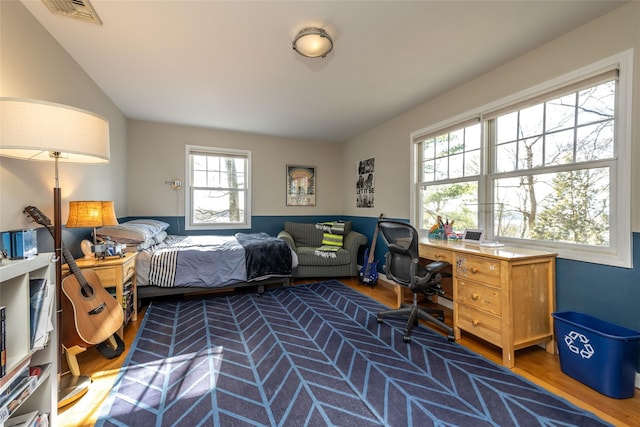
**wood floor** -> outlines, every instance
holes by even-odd
[[[616,426],[640,426],[640,391],[637,390],[635,396],[629,399],[613,399],[605,396],[562,373],[557,355],[548,355],[541,346],[517,351],[514,372],[577,405],[596,414],[603,419]],[[93,347],[77,357],[82,374],[91,376],[93,382],[87,394],[75,402],[59,409],[57,425],[66,427],[77,426],[94,426],[101,406],[108,395],[120,368],[133,341],[144,316],[146,307],[142,307],[137,322],[131,323],[125,330],[126,349],[124,354],[115,359],[107,360]],[[381,283],[373,288],[359,285],[356,280],[341,280],[347,285],[391,307],[395,305],[396,297],[393,290]],[[498,363],[502,360],[499,349],[463,333],[462,338],[456,342]],[[451,315],[449,311],[446,315],[447,324],[451,321]],[[294,284],[302,284],[306,281],[298,281]]]

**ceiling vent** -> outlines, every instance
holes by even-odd
[[[42,0],[52,13],[66,16],[85,21],[91,22],[99,25],[103,25],[95,10],[88,0]]]

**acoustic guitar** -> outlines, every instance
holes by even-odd
[[[63,255],[73,275],[69,275],[62,280],[61,289],[71,304],[73,313],[72,320],[75,326],[75,330],[67,327],[63,329],[63,345],[68,348],[75,345],[83,347],[100,344],[109,339],[118,331],[124,320],[123,311],[116,299],[103,287],[99,278],[95,271],[89,269],[81,270],[77,265],[71,253],[63,246]],[[55,235],[51,229],[51,220],[47,217],[37,208],[33,206],[27,206],[24,211],[38,224],[45,226],[51,235]],[[65,324],[69,323],[69,310],[64,307],[65,300],[63,303],[63,313]]]
[[[373,286],[377,283],[378,275],[377,266],[379,262],[378,260],[374,261],[376,244],[379,230],[377,223],[376,226],[370,252],[368,247],[364,254],[364,258],[365,262],[360,271],[358,277],[360,283],[369,286]],[[377,219],[383,219],[384,215],[382,212]]]

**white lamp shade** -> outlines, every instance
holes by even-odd
[[[4,97],[0,99],[0,156],[23,159],[52,161],[56,159],[49,153],[54,152],[60,153],[58,160],[62,162],[81,163],[108,163],[110,158],[109,137],[109,123],[103,118],[90,112],[68,106],[36,100]]]

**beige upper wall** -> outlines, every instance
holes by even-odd
[[[375,209],[356,208],[349,192],[343,194],[344,215],[375,216],[382,212],[389,217],[410,218],[410,133],[491,103],[500,99],[629,49],[634,48],[633,109],[632,117],[638,118],[640,114],[640,2],[632,2],[588,24],[472,81],[419,106],[349,141],[345,148],[345,178],[347,183],[357,180],[357,163],[361,158],[376,157]],[[640,166],[640,150],[638,146],[640,139],[640,121],[634,120],[632,135],[633,146],[632,178],[632,229],[640,232]]]
[[[62,221],[66,223],[69,200],[114,200],[117,216],[126,216],[126,119],[119,110],[94,82],[36,20],[19,1],[0,1],[0,96],[38,99],[72,106],[99,114],[109,121],[111,163],[107,165],[77,165],[61,163],[59,168],[62,193]],[[27,206],[34,205],[52,218],[53,212],[54,163],[50,162],[34,162],[0,157],[0,231],[34,226],[21,211]]]
[[[41,99],[76,106],[99,114],[109,119],[111,136],[111,164],[104,166],[61,165],[61,185],[63,189],[63,220],[66,220],[66,200],[109,199],[115,201],[117,215],[174,215],[184,212],[184,198],[164,184],[165,179],[184,178],[184,144],[250,148],[253,152],[254,215],[310,215],[339,214],[375,217],[382,213],[389,217],[408,218],[410,214],[409,185],[410,133],[453,116],[460,114],[630,48],[635,48],[633,117],[640,115],[640,2],[633,2],[438,98],[415,108],[341,145],[319,144],[222,131],[131,121],[127,132],[127,121],[122,114],[75,62],[40,25],[19,1],[0,1],[0,95]],[[0,230],[26,227],[29,223],[21,212],[23,207],[33,203],[47,213],[52,211],[53,164],[0,158]],[[318,203],[316,207],[286,207],[284,200],[284,171],[286,163],[318,166]],[[358,161],[376,157],[375,208],[356,208],[355,188]],[[637,184],[633,184],[633,230],[640,230],[640,210]],[[633,164],[639,164],[640,126],[636,120],[633,126]],[[640,168],[634,167],[632,183],[640,182]]]
[[[193,145],[251,150],[252,156],[252,215],[338,215],[342,213],[343,170],[341,145],[316,143],[219,130],[131,120],[128,125],[128,174],[130,184],[128,202],[130,216],[172,216],[184,214],[184,189],[177,192],[164,182],[179,179],[186,183],[185,166],[185,145]],[[316,166],[317,205],[313,207],[297,207],[285,206],[286,165]]]

